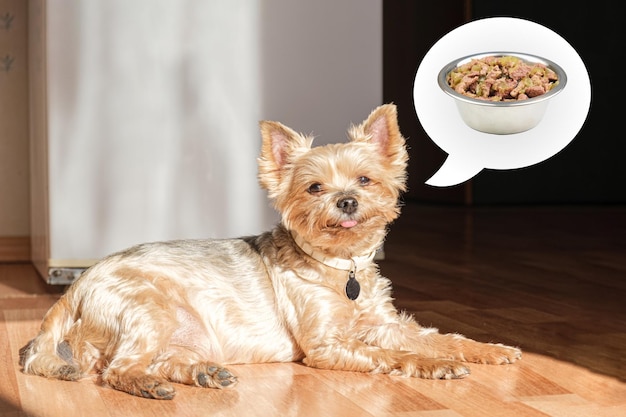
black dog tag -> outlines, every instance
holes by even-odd
[[[349,278],[346,285],[346,293],[347,297],[351,300],[355,300],[358,298],[360,291],[360,285],[358,281],[356,280],[354,271],[350,271],[349,274]]]

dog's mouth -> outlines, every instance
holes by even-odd
[[[345,220],[340,222],[339,225],[344,228],[351,228],[357,225],[358,223],[358,221],[353,219],[348,219],[350,220]]]
[[[344,219],[337,219],[333,221],[328,222],[325,227],[328,229],[340,230],[351,229],[363,223],[363,221],[352,218],[346,218]]]

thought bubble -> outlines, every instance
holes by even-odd
[[[414,86],[414,104],[418,119],[427,134],[448,156],[442,166],[425,184],[440,187],[457,185],[472,178],[485,168],[502,170],[526,167],[546,160],[565,148],[575,137],[585,122],[591,104],[591,85],[586,67],[578,54],[568,42],[550,29],[536,23],[516,18],[499,17],[477,20],[459,27],[442,37],[428,52],[420,64],[416,74]],[[437,75],[444,65],[460,57],[490,51],[506,51],[524,53],[543,57],[560,65],[567,74],[567,84],[562,92],[550,100],[542,120],[536,127],[524,132],[506,135],[498,135],[479,132],[467,126],[460,117],[453,99],[444,93],[437,84]]]

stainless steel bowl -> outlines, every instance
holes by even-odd
[[[478,131],[494,134],[513,134],[529,130],[538,125],[544,115],[550,99],[555,96],[564,89],[567,83],[567,77],[565,71],[555,63],[547,59],[532,55],[513,52],[489,52],[465,56],[455,60],[444,66],[438,74],[438,84],[443,91],[454,99],[459,113],[466,125]],[[488,56],[512,56],[517,57],[528,63],[542,63],[555,72],[558,77],[558,84],[545,94],[524,100],[500,102],[471,98],[455,91],[447,82],[447,74],[457,67],[475,59],[483,58]]]

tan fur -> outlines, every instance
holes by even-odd
[[[74,381],[92,372],[100,373],[102,382],[116,389],[148,398],[171,399],[176,392],[171,382],[226,389],[238,381],[224,364],[299,361],[313,367],[429,378],[461,378],[470,373],[462,361],[497,364],[512,363],[522,355],[518,349],[501,345],[480,343],[454,334],[439,334],[436,329],[423,328],[411,317],[397,311],[392,302],[390,281],[379,275],[378,266],[372,262],[355,273],[362,290],[354,302],[344,292],[349,272],[323,264],[303,252],[294,241],[291,231],[297,232],[312,247],[326,257],[348,259],[370,253],[382,245],[389,224],[399,215],[399,197],[405,188],[407,156],[405,141],[398,128],[395,105],[390,104],[377,107],[362,124],[349,129],[350,142],[311,148],[312,138],[299,134],[277,122],[261,121],[263,142],[259,165],[259,179],[283,217],[276,229],[258,236],[220,240],[184,240],[143,244],[109,256],[87,270],[46,314],[39,334],[21,350],[21,362],[25,373]],[[337,201],[348,198],[354,206],[352,211],[340,208]],[[352,227],[341,226],[347,219],[358,222]]]

